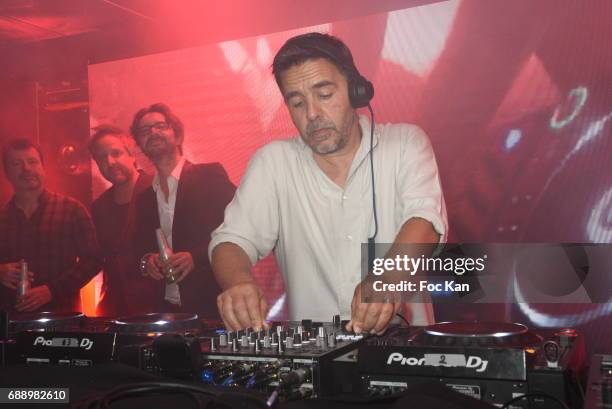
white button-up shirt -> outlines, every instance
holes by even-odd
[[[168,199],[167,201],[160,184],[159,175],[157,171],[152,182],[152,187],[156,194],[157,204],[160,223],[160,226],[171,248],[173,247],[172,234],[173,221],[178,187],[181,173],[185,163],[185,158],[181,157],[174,169],[167,179],[169,191]],[[180,304],[180,293],[177,283],[166,284],[165,297],[166,300],[174,304]]]
[[[308,318],[329,321],[335,313],[350,319],[352,299],[356,285],[361,281],[361,246],[374,232],[369,152],[370,146],[370,123],[366,117],[360,116],[362,135],[361,143],[353,160],[345,186],[341,187],[332,182],[315,162],[312,151],[299,137],[270,143],[258,150],[251,160],[234,198],[226,209],[224,223],[213,232],[208,255],[219,243],[230,242],[239,245],[254,263],[273,250],[284,280],[288,299],[290,319]],[[374,164],[376,200],[378,219],[377,243],[392,243],[404,223],[411,218],[419,217],[430,221],[443,240],[447,231],[447,217],[435,157],[427,136],[418,126],[404,124],[392,125],[376,125],[374,135]],[[426,324],[432,321],[431,305],[427,304],[413,304],[411,323]]]

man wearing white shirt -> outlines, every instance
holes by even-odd
[[[348,49],[338,38],[318,33],[311,33],[290,39],[277,53],[273,65],[275,77],[300,137],[271,143],[260,149],[252,159],[233,200],[226,210],[224,222],[214,233],[209,248],[215,276],[224,292],[216,300],[222,318],[228,328],[261,327],[267,311],[265,298],[249,272],[253,264],[273,250],[285,282],[291,319],[309,318],[328,321],[335,314],[351,319],[347,328],[356,332],[382,333],[403,303],[366,302],[362,299],[361,266],[361,243],[367,242],[375,229],[372,201],[372,177],[369,154],[371,125],[367,118],[357,116],[356,107],[367,105],[373,93],[371,86],[358,72]],[[437,243],[444,238],[447,230],[446,213],[434,154],[426,135],[416,125],[376,125],[373,134],[373,155],[377,218],[376,243]],[[431,304],[415,303],[409,306],[409,320],[417,325],[433,322]]]
[[[223,220],[223,210],[232,197],[235,189],[222,166],[218,163],[202,164],[193,164],[186,160],[182,153],[184,134],[183,123],[163,104],[155,104],[139,111],[132,121],[131,132],[142,151],[154,163],[156,170],[151,187],[140,194],[136,201],[136,237],[142,256],[140,268],[143,274],[160,282],[160,297],[157,307],[160,311],[178,311],[199,313],[202,318],[216,318],[218,313],[214,300],[220,291],[212,273],[207,252],[211,232]],[[159,257],[155,233],[156,228],[161,228],[173,253],[165,264]],[[168,284],[164,279],[171,269],[176,281]]]

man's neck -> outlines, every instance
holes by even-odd
[[[347,181],[352,163],[361,143],[361,129],[356,119],[348,144],[341,150],[332,154],[320,155],[322,154],[313,153],[314,160],[322,171],[338,186],[343,187]]]
[[[131,176],[130,180],[120,185],[113,185],[113,198],[115,203],[119,205],[127,204],[131,201],[134,188],[139,176],[138,170],[134,170]]]
[[[166,179],[172,172],[175,168],[182,157],[181,153],[175,152],[174,154],[165,156],[161,158],[155,162],[155,166],[159,176],[160,181]]]
[[[165,198],[166,202],[168,202],[170,193],[169,188],[168,181],[168,177],[173,171],[182,157],[177,151],[175,154],[170,156],[164,157],[155,163],[156,169],[157,169],[160,186]]]
[[[38,207],[39,203],[39,198],[43,191],[42,187],[35,190],[28,190],[15,192],[15,203],[16,207],[22,210],[28,219],[31,217]]]

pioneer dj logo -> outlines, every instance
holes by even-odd
[[[466,356],[462,354],[424,354],[423,358],[411,357],[405,357],[402,353],[396,352],[392,352],[387,359],[387,365],[423,366],[444,367],[464,367],[469,369],[473,369],[477,372],[484,372],[489,362],[477,356]]]
[[[65,338],[55,337],[51,339],[46,339],[42,336],[38,336],[34,341],[33,346],[58,347],[65,347],[82,348],[86,350],[90,350],[93,346],[94,342],[88,338],[83,338],[79,340],[78,338]]]

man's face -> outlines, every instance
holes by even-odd
[[[147,157],[155,162],[168,155],[175,153],[182,141],[177,140],[173,128],[167,123],[163,114],[156,112],[150,112],[143,116],[139,123],[139,129],[136,136],[138,144]]]
[[[31,148],[20,150],[9,150],[7,157],[7,161],[5,164],[7,177],[16,192],[22,192],[40,190],[43,186],[45,175],[45,170],[40,157],[36,149]]]
[[[136,171],[134,163],[134,157],[130,154],[120,136],[114,135],[107,135],[97,140],[93,150],[93,157],[102,175],[110,182],[114,185],[121,185],[130,181]]]
[[[307,60],[292,67],[281,73],[281,81],[283,96],[294,124],[298,129],[303,140],[315,153],[322,155],[332,154],[340,151],[347,145],[356,116],[348,98],[347,81],[341,72],[334,64],[323,58]]]

